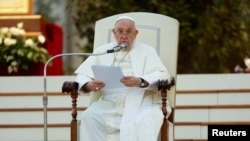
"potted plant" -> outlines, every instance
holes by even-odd
[[[7,67],[1,67],[1,69],[6,69],[9,74],[16,73],[17,73],[22,70],[28,70],[33,64],[46,63],[49,57],[48,51],[42,46],[45,42],[45,38],[42,34],[36,37],[28,37],[26,36],[26,32],[23,28],[23,22],[19,22],[16,27],[0,27],[0,64],[5,66]]]

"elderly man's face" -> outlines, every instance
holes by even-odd
[[[130,21],[132,20],[125,19],[121,19],[123,20],[119,20],[115,25],[115,28],[112,30],[115,38],[118,44],[122,44],[120,43],[125,42],[127,43],[129,48],[131,48],[131,46],[138,33],[138,30],[136,30],[134,22]]]

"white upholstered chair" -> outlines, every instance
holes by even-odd
[[[95,27],[94,50],[101,45],[114,41],[112,33],[113,24],[116,19],[122,15],[126,15],[132,17],[136,21],[137,29],[139,30],[139,34],[137,36],[137,40],[139,40],[150,45],[155,48],[160,57],[164,64],[167,68],[171,77],[176,78],[177,68],[178,43],[179,35],[179,22],[175,19],[164,15],[152,13],[140,12],[133,12],[129,13],[119,14],[104,18],[96,22]],[[172,108],[172,112],[169,118],[164,120],[164,124],[162,130],[161,141],[174,141],[174,128],[173,124],[174,116],[175,103],[175,99],[176,87],[169,88],[175,84],[174,79],[172,82],[168,82],[168,86],[161,90],[161,85],[159,88],[159,92],[167,94],[167,98],[169,101]],[[72,86],[68,86],[76,83],[70,82],[66,82],[63,87],[63,92],[71,92],[71,96],[75,93],[77,99],[77,92],[75,88],[72,92]],[[71,136],[76,136],[75,129],[71,129]],[[91,97],[91,101],[97,99],[96,94],[95,97]],[[76,122],[76,117],[73,117],[73,122]],[[73,107],[73,112],[76,111],[76,107]],[[74,137],[72,141],[75,141]],[[75,128],[74,124],[73,127],[71,128]]]

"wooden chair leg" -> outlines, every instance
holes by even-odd
[[[167,119],[163,119],[163,124],[161,128],[161,141],[168,141],[168,125],[167,121],[168,123]]]
[[[71,82],[65,81],[67,82],[64,82],[62,89],[63,94],[64,92],[69,93],[71,94],[72,102],[72,111],[71,116],[72,114],[71,129],[71,141],[77,141],[77,106],[78,90],[78,83],[76,82]]]
[[[77,141],[77,100],[78,94],[73,93],[73,95],[71,92],[72,104],[72,111],[71,115],[72,114],[71,129],[71,141]]]
[[[168,136],[168,119],[166,118],[167,114],[167,90],[170,90],[171,87],[175,85],[175,82],[173,77],[171,81],[169,84],[168,80],[159,80],[158,83],[158,90],[162,91],[161,92],[162,102],[162,111],[164,116],[163,123],[163,124],[161,128],[161,141],[169,141]]]

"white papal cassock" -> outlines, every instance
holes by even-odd
[[[163,115],[161,109],[161,98],[159,93],[158,93],[156,84],[159,79],[170,79],[167,70],[161,61],[153,47],[147,45],[137,41],[135,41],[132,48],[129,52],[125,52],[121,51],[116,53],[107,54],[99,56],[91,56],[81,64],[75,72],[77,76],[76,80],[79,84],[79,88],[87,82],[94,78],[93,73],[91,69],[91,65],[95,65],[120,66],[125,76],[126,75],[140,77],[150,83],[149,87],[145,88],[134,87],[120,88],[105,90],[100,90],[101,96],[90,105],[82,114],[81,120],[80,135],[81,141],[156,141],[163,121]],[[110,43],[96,49],[94,53],[101,53],[116,46],[116,43]],[[172,111],[168,103],[167,109],[169,114]],[[95,97],[96,93],[90,94]]]

